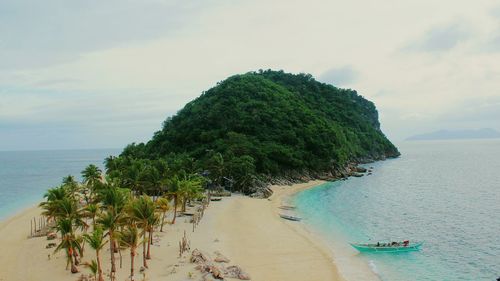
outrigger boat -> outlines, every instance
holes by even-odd
[[[418,251],[423,242],[410,242],[409,240],[405,240],[400,242],[388,242],[366,243],[350,243],[354,248],[361,252],[401,252],[414,251]]]
[[[302,218],[288,215],[280,214],[280,216],[281,218],[293,221],[300,221],[301,219]]]
[[[293,210],[297,208],[294,206],[287,205],[283,205],[278,207],[281,209],[286,210]]]

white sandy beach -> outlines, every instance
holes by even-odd
[[[178,244],[185,230],[191,242],[191,249],[197,248],[210,254],[217,250],[232,260],[229,265],[236,264],[243,268],[255,281],[343,280],[335,264],[329,247],[304,229],[300,223],[286,221],[279,218],[277,208],[287,196],[299,190],[318,185],[322,181],[315,181],[286,187],[273,186],[274,194],[268,199],[255,199],[238,195],[211,203],[206,212],[204,217],[194,233],[191,224],[187,222],[187,218],[179,217],[175,225],[167,225],[162,233],[155,233],[155,244],[152,248],[152,260],[149,260],[149,268],[146,272],[146,280],[201,280],[201,274],[194,269],[194,265],[189,262],[189,253],[178,258]],[[48,243],[45,237],[28,239],[31,218],[39,216],[40,211],[36,206],[14,216],[0,223],[0,281],[34,281],[45,280],[58,281],[77,280],[80,274],[72,274],[65,269],[66,261],[63,253],[53,254],[53,250],[44,248]],[[123,264],[117,273],[117,280],[127,280],[130,268],[129,251],[122,251]],[[109,272],[109,246],[103,252],[103,272]],[[139,273],[139,268],[142,263],[142,257],[140,249],[136,259],[136,280],[143,280],[143,276]],[[87,247],[83,261],[88,261],[94,257],[92,250]],[[89,274],[89,270],[80,265],[81,273]],[[366,276],[373,276],[366,272]]]

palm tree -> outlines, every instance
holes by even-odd
[[[47,191],[44,195],[44,199],[45,197],[47,201],[54,201],[64,199],[62,198],[66,197],[67,193],[64,187],[62,186],[57,186],[59,187],[52,188]]]
[[[66,198],[67,194],[67,190],[62,186],[58,187],[52,188],[45,193],[44,198],[46,198],[46,201],[39,204],[39,206],[43,209],[42,214],[43,215],[49,220],[53,219],[54,221],[56,218],[56,212],[58,212],[58,202],[63,199]]]
[[[166,212],[170,209],[170,205],[168,200],[166,198],[162,197],[160,197],[155,203],[157,210],[159,210],[161,213],[161,223],[160,232],[163,232],[164,221],[166,214]]]
[[[151,259],[150,251],[150,247],[153,243],[153,234],[154,230],[158,225],[160,222],[159,216],[153,211],[153,213],[148,219],[147,231],[149,232],[149,237],[147,242],[148,242],[147,248],[146,259]]]
[[[96,217],[98,216],[100,208],[98,204],[91,203],[91,204],[86,205],[83,210],[83,215],[88,218],[92,219],[92,225],[94,229],[96,226]]]
[[[102,172],[101,169],[94,165],[95,164],[90,164],[81,172],[84,184],[92,186],[101,180],[101,176]]]
[[[99,225],[98,227],[95,227],[92,233],[83,235],[83,239],[90,245],[90,247],[96,251],[97,268],[97,272],[99,276],[97,281],[104,281],[102,270],[100,255],[100,252],[107,242],[108,241],[104,241],[104,234],[102,229]]]
[[[171,198],[173,198],[173,202],[174,214],[171,224],[175,224],[176,219],[177,215],[177,208],[179,204],[180,190],[180,182],[179,177],[175,176],[169,180],[168,183],[168,187],[167,196]]]
[[[149,247],[149,237],[147,240],[146,237],[147,231],[151,231],[151,227],[150,223],[153,221],[152,217],[155,217],[155,207],[153,202],[149,196],[143,195],[131,201],[129,208],[129,216],[133,221],[137,222],[138,226],[142,228],[142,232],[143,240],[148,242],[148,249]],[[148,268],[146,260],[148,257],[146,254],[146,244],[143,244],[143,267]]]
[[[93,280],[97,280],[98,268],[98,264],[95,260],[91,260],[91,262],[90,263],[86,263],[84,264],[91,272],[94,278],[93,279]],[[99,281],[101,281],[100,279]]]
[[[202,180],[200,177],[194,176],[190,176],[180,181],[179,186],[179,193],[181,197],[182,203],[182,211],[185,212],[187,203],[191,200],[199,198],[203,192],[202,185]]]
[[[79,187],[78,183],[72,175],[68,175],[67,177],[64,177],[62,183],[63,183],[62,186],[67,189],[68,193],[72,198],[76,198],[76,197]]]
[[[110,242],[111,264],[112,279],[114,279],[114,273],[116,272],[115,253],[117,251],[116,246],[116,242],[115,240],[116,236],[115,231],[119,228],[124,217],[124,213],[123,210],[128,200],[128,191],[123,189],[118,188],[113,186],[106,186],[108,187],[100,191],[99,198],[104,208],[107,210],[99,216],[97,223],[101,224],[108,232],[107,233]]]
[[[101,182],[101,179],[102,173],[101,169],[96,166],[92,164],[90,164],[81,172],[83,180],[83,182],[86,186],[87,188],[90,192],[90,197],[92,197],[92,192],[93,194],[96,190],[97,185]]]
[[[214,154],[212,150],[213,155],[208,159],[207,167],[209,171],[209,176],[213,183],[217,186],[221,186],[223,177],[226,171],[226,165],[224,161],[224,159],[221,153],[218,152]]]
[[[136,254],[136,250],[140,243],[140,237],[139,232],[137,226],[133,223],[132,223],[122,231],[119,235],[119,243],[122,248],[130,248],[131,264],[130,276],[130,280],[133,281],[134,279],[134,262]]]
[[[78,270],[73,259],[77,250],[81,253],[80,239],[75,235],[73,227],[73,219],[69,218],[63,218],[59,220],[58,219],[56,228],[61,234],[61,241],[55,250],[56,253],[62,249],[66,250],[67,261],[67,265],[71,263],[71,272],[77,274]]]
[[[84,224],[81,217],[81,210],[78,209],[78,205],[76,201],[74,199],[67,197],[63,198],[54,202],[54,214],[56,217],[63,218],[70,218],[76,220],[75,222],[80,226],[84,225]]]

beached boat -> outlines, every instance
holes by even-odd
[[[400,242],[388,242],[366,243],[350,243],[354,248],[361,252],[401,252],[414,251],[418,251],[423,242],[410,242],[409,240],[405,240]]]
[[[220,201],[223,199],[221,198],[212,198],[209,200],[214,201]]]
[[[293,210],[297,208],[294,206],[287,205],[283,205],[278,207],[281,209],[286,210]]]
[[[280,214],[280,216],[281,218],[293,221],[300,221],[301,219],[302,218],[288,215]]]

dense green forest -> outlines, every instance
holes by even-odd
[[[267,70],[232,76],[219,83],[188,104],[176,114],[165,121],[161,130],[157,132],[148,143],[132,144],[127,146],[118,158],[108,159],[111,173],[128,170],[123,166],[141,165],[133,163],[150,163],[139,169],[153,169],[168,170],[168,174],[202,174],[208,177],[213,185],[221,185],[225,180],[230,181],[235,189],[251,192],[253,186],[267,182],[274,178],[286,177],[299,178],[305,175],[312,177],[324,174],[334,174],[349,164],[400,156],[398,150],[381,132],[377,111],[373,103],[365,99],[354,90],[342,89],[316,81],[310,74],[291,74],[280,71]]]

